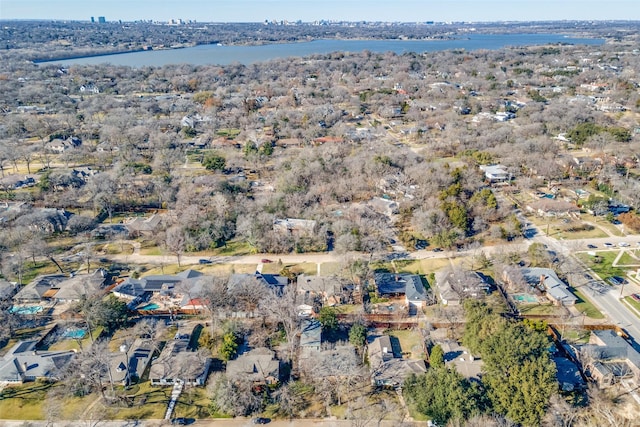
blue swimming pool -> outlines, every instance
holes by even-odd
[[[68,328],[62,333],[62,337],[66,338],[79,339],[83,339],[86,335],[87,334],[86,330],[78,328]]]
[[[43,311],[43,307],[41,306],[14,306],[8,311],[11,313],[23,315],[30,315],[39,313]]]
[[[150,303],[138,308],[138,310],[156,310],[160,308],[160,307],[158,304],[154,303]]]

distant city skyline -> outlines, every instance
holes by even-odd
[[[89,20],[93,17],[104,16],[107,21],[132,21],[143,20],[168,21],[172,19],[193,20],[200,22],[226,22],[299,21],[310,22],[320,20],[355,21],[387,21],[417,22],[434,21],[440,22],[455,21],[479,22],[496,21],[574,20],[640,20],[640,5],[639,0],[324,0],[112,0],[0,0],[0,19]]]

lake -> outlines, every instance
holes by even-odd
[[[204,65],[211,64],[224,65],[235,63],[250,64],[279,58],[298,57],[335,52],[361,52],[366,50],[379,53],[391,51],[400,54],[408,52],[420,53],[456,49],[463,49],[469,51],[481,49],[494,50],[509,46],[527,46],[559,43],[593,45],[600,45],[604,43],[603,39],[578,38],[557,34],[471,34],[462,38],[446,40],[338,40],[330,39],[296,43],[271,44],[256,46],[236,46],[204,45],[178,49],[143,51],[40,62],[41,64],[54,63],[68,66],[74,64],[87,65],[107,63],[118,65],[137,67],[150,66],[162,66],[170,64],[181,64]]]

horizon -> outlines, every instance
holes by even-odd
[[[77,0],[3,0],[0,4],[0,20],[69,21],[90,22],[92,18],[105,17],[107,22],[132,22],[141,21],[168,22],[172,20],[192,21],[206,23],[258,23],[267,21],[310,22],[324,21],[343,22],[385,22],[414,23],[433,22],[442,23],[455,22],[476,23],[495,22],[640,21],[640,11],[635,0],[564,0],[560,2],[553,0],[409,0],[391,2],[387,0],[328,0],[321,2],[310,0],[241,0],[210,2],[203,0],[166,0],[162,1],[146,0],[95,0],[88,2]]]

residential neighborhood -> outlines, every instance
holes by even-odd
[[[355,426],[634,426],[640,418],[640,150],[640,63],[635,22],[451,23],[283,22],[243,24],[50,21],[3,21],[0,115],[0,422],[169,424],[332,423]],[[160,65],[81,62],[93,54],[175,54],[210,48],[307,48],[310,43],[374,42],[404,44],[403,50],[356,49],[246,62]],[[475,41],[478,35],[485,47],[411,51],[407,46]],[[489,37],[509,42],[502,47],[484,45]]]

